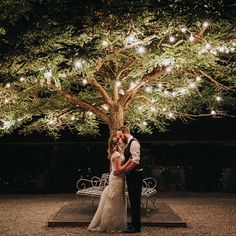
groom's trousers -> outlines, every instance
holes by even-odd
[[[131,222],[132,226],[139,230],[141,227],[141,195],[142,185],[143,175],[143,171],[139,171],[133,170],[132,171],[127,173],[126,176],[127,185],[129,198],[130,202],[131,212]]]

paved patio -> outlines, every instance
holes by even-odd
[[[156,203],[165,203],[178,215],[187,223],[187,227],[175,228],[171,227],[149,226],[144,226],[141,233],[134,235],[147,236],[151,235],[156,236],[181,236],[200,236],[204,235],[219,236],[236,236],[236,194],[212,193],[162,193],[157,196]],[[100,233],[94,233],[86,231],[86,226],[76,227],[48,227],[48,221],[53,218],[60,209],[68,204],[75,203],[77,204],[80,200],[73,194],[57,194],[53,195],[0,195],[0,236],[46,236],[44,235],[54,236],[105,235]],[[115,233],[114,236],[123,234]]]

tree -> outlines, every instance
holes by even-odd
[[[71,8],[71,16],[51,17],[49,11],[44,16],[43,11],[37,16],[28,13],[28,8],[26,3],[23,21],[20,16],[17,22],[25,22],[27,18],[35,19],[14,35],[16,28],[7,26],[0,28],[1,42],[4,47],[0,71],[1,82],[0,97],[1,110],[0,115],[0,130],[1,134],[9,133],[16,129],[26,133],[46,131],[57,138],[60,130],[67,129],[83,134],[94,134],[98,132],[99,121],[109,126],[110,133],[114,132],[119,126],[126,124],[131,128],[143,132],[151,132],[156,126],[160,131],[164,131],[167,124],[176,119],[181,119],[185,121],[204,116],[220,117],[228,114],[222,109],[229,104],[233,106],[236,82],[235,71],[235,25],[229,20],[211,18],[207,21],[198,17],[194,18],[189,13],[185,16],[168,12],[146,10],[124,13],[99,10],[90,15],[79,18]]]

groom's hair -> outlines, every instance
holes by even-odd
[[[118,127],[118,131],[122,131],[122,133],[126,133],[130,134],[130,131],[128,127],[124,126],[123,126],[119,128]]]

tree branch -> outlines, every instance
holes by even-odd
[[[80,99],[74,95],[68,92],[61,90],[57,90],[58,93],[62,95],[70,101],[75,104],[78,105],[86,110],[91,111],[98,119],[107,124],[109,123],[109,117],[105,114],[90,104]]]

